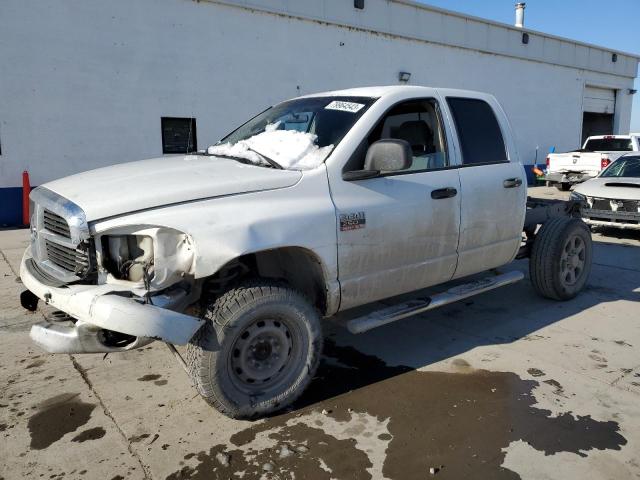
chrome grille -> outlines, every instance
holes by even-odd
[[[84,275],[90,270],[90,260],[88,252],[79,248],[75,249],[55,243],[49,240],[45,240],[45,242],[47,257],[50,261],[59,267],[69,272],[79,275]]]
[[[640,212],[640,202],[638,201],[621,201],[622,205],[618,207],[618,211],[631,212]]]
[[[62,236],[66,238],[70,238],[70,229],[68,224],[66,220],[60,216],[54,213],[47,209],[44,209],[43,214],[43,220],[44,228],[51,232],[55,233]]]
[[[62,285],[73,282],[86,281],[92,281],[96,263],[94,246],[84,212],[79,206],[67,199],[43,187],[38,187],[31,192],[30,198],[33,203],[33,210],[31,230],[31,250],[33,263],[41,273],[52,279],[48,284],[54,286]]]
[[[596,210],[605,210],[611,211],[611,207],[610,202],[609,200],[599,199],[593,199],[593,204],[592,208]]]
[[[590,199],[592,206],[590,207],[594,210],[607,211],[614,211],[612,206],[612,202],[617,203],[617,208],[615,211],[621,212],[625,212],[636,213],[640,212],[640,202],[635,200],[616,200],[596,198],[592,198]]]

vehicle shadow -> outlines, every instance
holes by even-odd
[[[347,320],[385,305],[380,303],[339,314],[336,319],[325,323],[325,352],[316,376],[304,395],[295,403],[294,408],[303,408],[425,366],[446,360],[466,364],[459,357],[478,347],[511,343],[521,339],[536,339],[539,330],[579,314],[598,305],[625,300],[640,302],[640,270],[615,270],[610,266],[594,264],[589,283],[583,292],[571,301],[559,302],[542,298],[536,294],[528,278],[528,259],[514,263],[503,270],[519,270],[526,274],[525,280],[481,295],[384,326],[359,335],[351,335],[344,326]],[[619,281],[612,288],[610,281],[613,274]],[[385,303],[394,304],[403,297]]]
[[[608,227],[596,227],[592,228],[592,232],[599,235],[594,240],[606,243],[607,239],[614,238],[620,240],[628,240],[640,242],[640,230],[625,229],[621,229]]]

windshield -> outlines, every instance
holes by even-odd
[[[207,154],[236,158],[257,165],[281,167],[287,169],[305,170],[314,168],[323,163],[333,150],[361,116],[374,102],[375,98],[363,97],[314,97],[292,100],[279,104],[263,112],[249,121],[208,149]]]
[[[607,169],[602,172],[601,177],[629,177],[640,178],[640,157],[634,156],[632,157],[621,157],[610,165]]]
[[[585,146],[585,151],[600,152],[627,151],[632,151],[632,142],[630,138],[603,138],[599,139],[592,139],[588,141]]]

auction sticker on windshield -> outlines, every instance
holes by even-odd
[[[366,105],[352,102],[340,101],[333,101],[327,105],[324,109],[343,111],[347,112],[356,113],[362,109]]]

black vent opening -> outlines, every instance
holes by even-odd
[[[62,217],[50,211],[45,209],[43,215],[43,220],[45,229],[51,232],[62,236],[66,238],[70,238],[70,229],[66,220]]]

